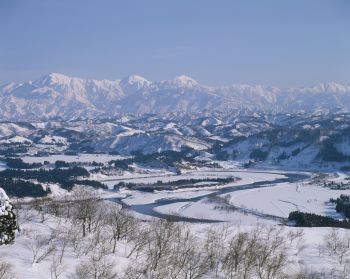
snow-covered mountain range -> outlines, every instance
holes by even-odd
[[[162,114],[168,112],[185,112],[224,111],[235,109],[262,110],[267,111],[295,111],[299,110],[312,111],[320,109],[325,109],[329,110],[341,108],[350,108],[350,84],[331,83],[319,84],[311,87],[295,88],[286,88],[268,87],[257,85],[238,85],[213,87],[200,84],[190,77],[182,76],[177,77],[172,80],[153,82],[137,75],[129,76],[123,79],[114,81],[106,80],[81,79],[60,74],[52,73],[33,81],[22,83],[12,83],[0,86],[0,120],[31,120],[57,118],[72,119],[80,117],[89,118],[109,116],[124,113],[151,113]]]

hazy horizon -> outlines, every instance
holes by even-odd
[[[153,81],[168,80],[180,75],[187,75],[204,85],[259,84],[268,86],[291,87],[309,86],[323,82],[333,82],[350,83],[350,56],[348,52],[350,41],[348,34],[350,27],[350,3],[344,0],[328,1],[249,1],[221,1],[220,5],[211,1],[192,2],[182,0],[167,4],[163,1],[126,1],[104,1],[103,5],[96,1],[38,1],[11,1],[5,0],[0,2],[0,33],[2,40],[0,47],[0,84],[33,80],[48,73],[56,72],[75,77],[113,80],[136,74]]]

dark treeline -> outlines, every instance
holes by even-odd
[[[7,158],[4,160],[9,168],[20,169],[32,169],[39,168],[43,166],[43,164],[39,163],[27,163],[23,162],[23,160],[19,158]]]
[[[350,166],[344,166],[340,167],[340,170],[343,171],[350,171]]]
[[[335,134],[334,136],[330,136],[327,140],[323,141],[320,148],[320,153],[319,151],[318,157],[326,161],[343,162],[350,161],[350,156],[348,156],[337,150],[338,149],[334,146],[339,140],[339,139]]]
[[[0,148],[0,155],[12,157],[17,157],[19,153],[24,154],[28,152],[28,148],[24,146],[19,146],[21,147],[15,146],[10,146],[2,145]]]
[[[167,168],[177,168],[182,162],[186,162],[194,164],[197,163],[194,159],[190,150],[188,154],[184,151],[164,151],[164,152],[148,154],[144,154],[140,152],[131,152],[132,157],[118,160],[112,160],[107,163],[107,166],[105,166],[100,169],[96,169],[95,171],[105,170],[110,169],[129,170],[131,165],[136,164],[143,165],[147,165],[148,167]]]
[[[50,164],[50,162],[48,161],[44,161],[44,163],[28,163],[24,162],[21,158],[13,158],[8,157],[4,159],[3,160],[8,164],[6,165],[10,168],[17,169],[34,169],[41,168],[44,166],[48,166],[52,165],[56,168],[71,168],[77,166],[83,166],[81,165],[88,166],[103,166],[103,164],[102,163],[98,163],[94,161],[92,162],[83,162],[85,163],[79,162],[66,162],[62,160],[57,160],[54,164]]]
[[[133,159],[135,163],[146,163],[150,164],[153,163],[156,165],[158,164],[163,165],[161,164],[171,167],[176,167],[176,164],[185,161],[194,163],[195,161],[193,157],[188,155],[191,154],[191,150],[184,150],[180,152],[174,151],[166,151],[159,153],[147,154],[143,154],[140,152],[135,152],[131,155],[134,155]]]
[[[334,203],[336,206],[336,211],[339,213],[343,213],[346,218],[350,218],[350,196],[348,195],[344,195],[342,194],[339,198],[335,199],[330,199],[330,202]]]
[[[94,167],[103,166],[103,163],[99,163],[94,161],[92,162],[68,162],[61,160],[57,160],[54,165],[55,165],[56,168],[66,168],[78,166],[92,166]]]
[[[211,186],[209,185],[195,185],[198,183],[204,182],[215,183],[215,185],[221,185],[236,181],[236,177],[228,177],[226,178],[215,178],[193,179],[183,179],[174,181],[164,182],[159,180],[154,183],[131,183],[119,182],[115,188],[125,187],[132,190],[136,190],[148,192],[151,192],[155,190],[171,190],[175,188],[182,188]]]
[[[295,222],[295,226],[300,227],[334,227],[350,229],[350,222],[346,220],[337,220],[330,217],[318,215],[317,214],[300,212],[296,211],[292,211],[289,215],[288,219]]]
[[[128,170],[129,169],[129,165],[130,165],[135,161],[131,158],[127,158],[129,159],[116,160],[112,160],[108,162],[108,165],[118,169],[124,170]]]
[[[323,187],[325,187],[336,190],[345,190],[350,189],[350,181],[346,182],[340,181],[341,182],[329,181],[325,181],[327,180],[323,181]]]
[[[184,162],[196,163],[192,156],[186,151],[165,151],[160,153],[144,154],[140,152],[132,152],[132,157],[118,160],[111,160],[106,164],[95,162],[67,162],[63,160],[58,160],[52,164],[46,160],[42,163],[28,163],[24,162],[21,158],[15,157],[8,157],[3,159],[7,164],[9,168],[20,169],[35,169],[45,167],[45,166],[59,168],[71,168],[79,166],[85,166],[100,167],[103,169],[114,167],[112,168],[123,170],[128,170],[132,164],[147,164],[148,166],[161,167],[177,167],[178,164]]]
[[[1,186],[9,196],[15,196],[20,198],[25,197],[43,197],[50,193],[49,189],[45,191],[42,186],[41,184],[36,184],[31,182],[18,179],[4,178],[0,177],[0,184]]]
[[[256,161],[265,161],[269,153],[270,152],[259,149],[255,149],[251,152],[250,157],[250,158],[255,160]]]
[[[59,169],[45,170],[41,169],[37,170],[28,170],[8,169],[0,172],[0,179],[14,180],[18,179],[23,180],[35,180],[42,183],[55,183],[60,184],[61,187],[67,190],[71,190],[74,185],[74,178],[79,177],[89,177],[89,173],[86,169],[79,167],[76,167],[68,169]]]
[[[0,172],[0,185],[10,196],[25,197],[42,197],[50,193],[49,187],[47,191],[45,191],[40,183],[50,183],[59,184],[64,189],[70,191],[76,185],[84,185],[98,188],[107,189],[106,185],[100,182],[91,180],[78,180],[77,177],[89,177],[89,173],[86,169],[79,167],[75,167],[67,169],[57,169],[45,170],[41,169],[37,170],[28,170],[8,169]],[[30,181],[31,179],[40,182],[36,184]]]
[[[24,170],[8,169],[0,172],[0,177],[5,178],[20,178],[29,180],[32,179],[38,180],[40,182],[52,182],[57,183],[68,178],[79,177],[77,176],[89,177],[89,172],[85,168],[77,167],[66,169],[57,169],[45,170],[41,169],[37,170]]]
[[[72,182],[76,185],[81,185],[90,186],[96,189],[100,188],[103,189],[108,189],[107,185],[104,184],[98,181],[92,180],[73,180]]]

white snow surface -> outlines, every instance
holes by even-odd
[[[15,144],[19,143],[24,144],[32,144],[32,141],[31,140],[21,136],[15,136],[13,137],[12,137],[8,139],[4,139],[0,140],[0,144]]]
[[[50,136],[46,135],[46,136],[40,139],[39,142],[39,143],[44,144],[60,144],[67,145],[67,139],[63,137],[57,136]]]
[[[231,203],[237,206],[263,213],[283,217],[287,217],[291,211],[297,211],[313,213],[326,216],[331,216],[337,218],[343,217],[335,211],[335,206],[329,203],[330,198],[337,198],[342,194],[350,195],[350,190],[332,190],[318,186],[306,185],[290,183],[281,183],[278,186],[254,189],[232,193]]]

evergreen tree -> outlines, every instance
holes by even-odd
[[[11,204],[9,199],[5,192],[1,187],[0,189],[0,245],[9,244],[14,242],[15,236],[15,232],[17,228],[17,223],[16,216],[13,211],[12,208],[12,204]]]

